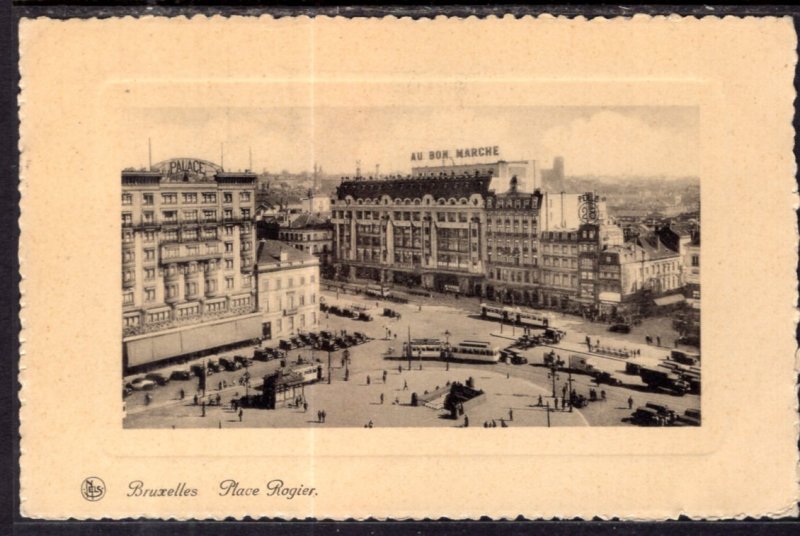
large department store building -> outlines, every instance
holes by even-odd
[[[154,363],[181,357],[190,357],[252,340],[261,335],[261,320],[257,310],[254,274],[255,257],[254,205],[256,175],[249,172],[226,172],[218,165],[199,159],[179,158],[158,163],[147,170],[122,170],[122,246],[123,362],[125,371],[140,369]]]
[[[623,231],[608,218],[605,201],[593,192],[579,194],[525,189],[516,174],[501,182],[494,177],[494,164],[473,166],[461,173],[418,168],[418,175],[343,179],[332,200],[333,250],[337,276],[342,279],[359,279],[495,299],[506,303],[574,310],[615,311],[643,290],[659,295],[681,288],[680,267],[675,261],[678,256],[655,237],[632,246],[624,245]],[[628,266],[628,255],[600,256],[605,250],[617,252],[625,247],[636,247],[639,270]],[[622,257],[622,266],[608,266]]]

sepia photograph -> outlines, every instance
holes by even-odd
[[[701,422],[700,227],[699,110],[689,106],[574,107],[508,106],[474,107],[338,107],[134,109],[127,114],[125,135],[136,142],[126,145],[121,171],[122,338],[124,423],[125,428],[356,427],[456,427],[699,426]]]

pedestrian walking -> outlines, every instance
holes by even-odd
[[[326,420],[327,414],[325,410],[322,410],[322,419],[323,423],[327,421]]]
[[[371,419],[368,423],[368,428],[373,428],[373,423]]]
[[[320,422],[321,424],[322,420],[321,411],[318,410],[317,415],[317,422]]]
[[[464,418],[464,427],[469,427],[469,419],[467,415],[465,413]]]
[[[661,340],[660,336],[656,336],[657,346],[661,347]]]
[[[383,405],[384,403],[384,395],[382,392],[380,395],[380,404]]]
[[[303,404],[304,413],[307,412],[308,407],[308,403],[304,401]]]
[[[218,390],[222,390],[222,382],[220,382],[222,381],[218,382]]]
[[[243,418],[243,409],[240,408],[239,411],[238,415],[239,419],[239,422],[242,422]]]
[[[185,398],[185,393],[184,389],[181,389],[179,393],[181,401],[182,400]]]
[[[150,394],[148,392],[145,396],[145,404],[148,405],[151,403],[152,398]]]
[[[401,374],[402,372],[402,365],[398,365],[398,374]]]
[[[543,404],[543,400],[542,395],[539,395],[538,398],[537,406],[541,407]]]
[[[554,408],[557,409],[558,409],[558,397],[554,397]]]
[[[404,384],[403,388],[404,392],[406,390],[408,390],[408,386],[407,381],[404,380]]]
[[[606,401],[606,394],[605,390],[601,390],[601,399],[604,401]]]
[[[513,410],[511,407],[509,410],[509,421],[513,421]]]
[[[386,383],[387,375],[388,375],[386,370],[384,370],[382,376],[383,381],[384,385]]]
[[[633,401],[632,397],[629,396],[628,401],[627,399],[629,409],[632,409]]]
[[[371,380],[369,375],[367,375],[366,380],[366,384],[369,385],[371,384]]]
[[[198,405],[198,397],[196,393],[193,398],[193,405]]]
[[[202,403],[202,415],[200,416],[205,417],[206,415],[206,404],[204,400]]]

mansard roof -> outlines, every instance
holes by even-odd
[[[490,173],[485,175],[429,177],[410,177],[368,180],[363,179],[343,180],[336,190],[336,198],[341,200],[349,196],[356,200],[365,198],[374,199],[386,195],[393,199],[420,198],[427,194],[437,198],[468,198],[473,194],[478,194],[485,197],[489,193]]]

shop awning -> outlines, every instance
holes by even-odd
[[[600,292],[598,297],[601,302],[612,303],[621,303],[621,294],[617,292]]]
[[[664,306],[679,303],[685,301],[685,296],[678,294],[673,295],[665,296],[654,299],[654,303],[658,306]]]

